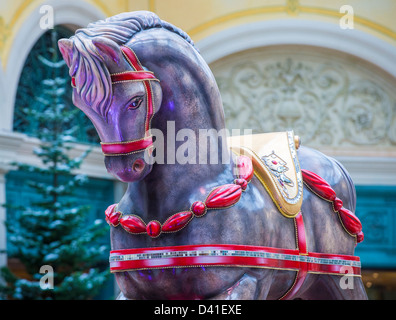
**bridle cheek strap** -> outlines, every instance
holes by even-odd
[[[152,137],[148,135],[150,130],[150,124],[154,113],[153,100],[153,96],[150,81],[159,81],[151,71],[144,70],[133,50],[126,46],[122,46],[121,50],[126,60],[135,71],[128,71],[119,73],[111,74],[111,78],[112,84],[137,81],[142,81],[146,92],[147,108],[145,123],[145,135],[143,138],[131,141],[109,142],[101,142],[102,151],[105,156],[117,156],[130,154],[143,151],[152,146],[153,142]],[[76,77],[71,78],[72,87],[76,88]]]

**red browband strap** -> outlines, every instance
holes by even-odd
[[[154,113],[153,100],[152,91],[150,81],[160,81],[154,76],[153,72],[144,70],[133,50],[126,46],[122,46],[121,50],[125,58],[134,71],[128,71],[119,73],[111,74],[111,78],[112,84],[134,81],[142,81],[146,92],[147,106],[147,111],[145,123],[145,128],[146,136],[144,138],[132,141],[113,142],[107,143],[101,143],[102,151],[105,156],[114,156],[127,155],[133,153],[142,151],[148,148],[153,144],[152,137],[146,134],[149,132],[151,119]],[[72,87],[76,88],[76,80],[73,76],[71,80]]]
[[[142,71],[143,72],[137,71],[132,71],[128,72],[120,73],[116,74],[112,74],[111,77],[112,83],[118,83],[132,81],[140,81],[153,80],[157,80],[152,72],[148,72]]]

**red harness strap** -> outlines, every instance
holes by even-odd
[[[308,256],[307,243],[306,238],[305,227],[301,210],[294,219],[296,230],[296,238],[299,255]],[[307,264],[303,264],[299,270],[297,271],[295,280],[293,284],[287,292],[280,298],[281,300],[292,299],[295,295],[300,289],[304,282],[308,272],[308,268]]]
[[[114,74],[111,75],[111,79],[113,84],[115,83],[131,81],[138,81],[153,80],[157,80],[152,72],[140,71],[128,71],[130,72],[126,72]]]
[[[287,249],[259,246],[224,244],[209,244],[143,248],[114,250],[110,252],[110,272],[116,272],[151,269],[198,267],[212,267],[216,266],[233,267],[263,268],[296,271],[296,276],[292,286],[280,299],[292,299],[301,288],[308,273],[337,275],[360,276],[361,272],[361,265],[359,257],[350,255],[318,253],[308,251],[305,228],[302,214],[300,211],[294,219],[295,225],[297,249]],[[118,217],[116,222],[120,221]],[[113,212],[113,208],[109,211]]]
[[[142,151],[148,148],[153,144],[152,137],[149,135],[150,123],[154,113],[153,98],[152,90],[150,82],[152,80],[158,81],[158,80],[151,71],[144,70],[133,50],[126,46],[122,46],[121,50],[125,58],[134,71],[128,71],[119,73],[111,74],[111,78],[112,84],[134,81],[142,81],[146,92],[147,108],[145,124],[145,136],[140,139],[131,141],[109,142],[101,142],[102,152],[107,156],[112,156],[127,155],[133,153]],[[71,78],[72,87],[76,88],[76,77]]]
[[[296,234],[298,249],[285,249],[257,246],[225,244],[213,245],[209,244],[143,248],[114,250],[110,252],[110,272],[116,272],[153,269],[220,266],[227,267],[242,267],[263,268],[296,271],[296,276],[293,284],[280,300],[293,299],[302,286],[308,273],[343,275],[347,272],[351,276],[361,276],[361,266],[359,257],[347,255],[318,253],[308,252],[303,217],[301,211],[295,218]]]
[[[150,122],[153,115],[153,105],[151,87],[149,80],[157,80],[154,75],[150,72],[146,72],[143,68],[139,60],[134,52],[130,48],[126,46],[122,46],[121,49],[125,58],[136,72],[128,72],[128,74],[133,74],[133,80],[144,80],[143,82],[147,95],[147,113],[145,127],[147,133],[150,127]],[[145,78],[140,77],[140,73],[146,73],[149,78]]]
[[[150,80],[156,80],[158,81],[152,72],[144,70],[134,52],[128,46],[122,46],[121,50],[126,60],[134,70],[120,73],[112,74],[111,77],[113,84],[131,81],[142,81],[146,92],[147,108],[145,124],[145,136],[141,139],[132,141],[128,141],[105,143],[101,143],[102,151],[106,156],[112,156],[127,155],[133,153],[142,151],[150,147],[153,143],[152,138],[149,134],[150,124],[154,113],[152,89],[151,87]]]
[[[359,257],[355,256],[336,254],[315,253],[310,252],[306,255],[300,255],[299,250],[257,246],[226,244],[204,244],[200,245],[191,245],[124,249],[114,250],[110,251],[110,272],[117,272],[150,269],[197,267],[224,266],[233,267],[251,267],[276,269],[298,271],[304,268],[309,273],[321,273],[339,275],[345,275],[343,267],[351,267],[349,275],[359,276],[361,266]]]

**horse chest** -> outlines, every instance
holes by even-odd
[[[120,274],[116,274],[117,281],[121,288],[127,289],[123,291],[128,299],[203,299],[215,296],[234,285],[244,274],[243,268],[225,268],[221,267],[215,268],[187,268],[177,268],[133,271]]]
[[[209,298],[217,295],[231,287],[241,278],[246,271],[244,268],[222,267],[211,268],[205,267],[191,268],[187,266],[182,268],[170,268],[130,271],[115,274],[118,284],[128,299],[196,299]],[[259,218],[260,212],[246,212],[242,215],[239,205],[225,210],[217,210],[200,219],[195,219],[180,232],[169,234],[163,234],[157,238],[152,239],[144,235],[132,236],[119,229],[112,229],[112,241],[113,247],[135,248],[201,244],[224,243],[257,244],[257,236],[262,230],[258,223],[253,229],[250,221],[252,217]]]

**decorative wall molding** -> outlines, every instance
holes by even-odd
[[[228,129],[252,129],[257,132],[267,132],[289,130],[293,129],[303,140],[305,144],[315,147],[331,147],[340,149],[366,147],[375,152],[379,149],[387,148],[396,153],[396,95],[393,89],[396,84],[396,79],[386,79],[381,71],[377,71],[363,62],[340,55],[330,51],[319,51],[311,47],[292,47],[273,47],[246,52],[242,55],[229,58],[212,66],[222,95]]]
[[[396,79],[377,67],[366,61],[337,51],[309,46],[291,45],[258,48],[231,55],[212,63],[211,67],[219,86],[225,111],[227,129],[252,129],[255,133],[292,130],[301,137],[304,145],[316,148],[328,155],[338,158],[350,172],[356,184],[396,185],[396,93],[394,89],[396,85]]]

